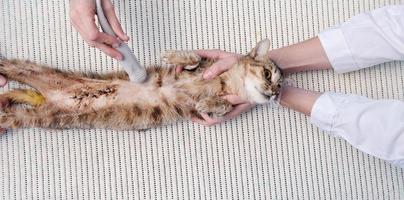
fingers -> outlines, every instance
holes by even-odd
[[[96,26],[94,22],[93,24],[88,26],[84,27],[84,31],[80,28],[78,29],[85,41],[91,46],[99,49],[103,52],[109,56],[118,60],[122,60],[123,57],[121,53],[115,49],[113,49],[117,47],[121,44],[120,43],[118,39],[105,33],[99,32],[98,28]]]
[[[223,96],[222,98],[228,101],[233,105],[235,105],[249,103],[248,101],[243,98],[240,97],[236,95],[225,95],[227,96]]]
[[[115,49],[113,49],[120,45],[120,41],[116,38],[105,33],[100,32],[95,22],[95,6],[94,2],[90,1],[85,1],[81,2],[72,0],[70,3],[71,8],[70,12],[70,16],[73,27],[79,32],[82,37],[90,46],[95,47],[99,49],[109,56],[118,60],[122,60],[123,57],[121,53]]]
[[[129,37],[124,33],[120,23],[117,17],[115,12],[114,7],[111,2],[112,1],[106,0],[105,0],[101,3],[103,3],[103,7],[104,13],[108,21],[116,35],[122,40],[127,42],[129,39]]]
[[[95,23],[95,17],[93,16],[86,16],[88,17],[83,17],[81,21],[77,26],[78,30],[84,39],[88,42],[95,42],[104,43],[115,47],[119,46],[120,43],[118,39],[105,33],[100,32],[98,28]]]
[[[117,41],[117,39],[106,34],[104,33],[98,32],[97,31],[96,36],[91,36],[90,39],[85,39],[90,46],[93,47],[100,49],[103,52],[109,56],[118,60],[122,60],[123,57],[121,53],[117,50],[112,47],[112,46],[116,47],[119,46],[119,41]]]
[[[211,49],[213,50],[195,50],[194,52],[201,57],[205,58],[216,59],[221,59],[233,56],[238,57],[240,57],[240,55],[235,53],[228,52],[221,50],[215,49]]]
[[[222,54],[227,52],[219,50],[195,50],[195,53],[201,57],[206,58],[217,59],[221,58]]]
[[[215,119],[210,117],[206,114],[205,113],[201,113],[201,115],[203,118],[204,119],[200,119],[196,117],[192,118],[192,121],[199,124],[207,126],[210,126],[221,123],[223,121],[225,120],[223,120]]]
[[[221,119],[217,119],[209,117],[207,114],[203,113],[199,114],[201,115],[203,119],[200,119],[196,117],[192,118],[192,121],[203,125],[210,126],[221,123],[226,120],[233,118],[250,109],[255,105],[246,100],[236,95],[227,95],[222,98],[228,101],[234,106],[232,110],[228,113]]]
[[[3,87],[7,82],[6,78],[4,76],[0,75],[0,87]]]
[[[243,103],[245,104],[240,104],[234,107],[233,110],[226,114],[225,119],[229,119],[233,118],[250,109],[255,105],[248,103]]]
[[[228,57],[230,58],[226,58],[219,60],[207,69],[205,71],[203,75],[203,78],[206,79],[212,79],[217,76],[221,74],[231,68],[233,64],[237,62],[238,59],[236,58]]]
[[[234,107],[233,110],[228,113],[221,119],[217,119],[209,117],[207,114],[203,113],[199,114],[201,115],[203,119],[200,119],[196,117],[192,118],[192,121],[199,124],[207,126],[211,126],[214,125],[219,124],[229,119],[233,118],[250,109],[255,105],[248,103],[242,103],[244,104],[240,104]]]
[[[231,68],[233,64],[235,64],[238,60],[240,56],[240,55],[219,50],[197,50],[194,52],[200,56],[200,57],[213,59],[217,60],[215,63],[204,72],[203,77],[205,79],[211,79],[217,76]]]
[[[227,95],[221,98],[228,100],[233,106],[233,109],[228,113],[225,116],[226,120],[227,119],[233,118],[250,109],[255,105],[246,100],[236,95]]]
[[[121,61],[123,58],[122,54],[117,50],[109,46],[102,43],[95,43],[94,46],[95,47],[99,49],[106,54],[111,57],[116,59],[117,60]]]
[[[116,48],[120,46],[120,41],[116,38],[105,33],[97,31],[90,36],[85,38],[85,39],[89,44],[91,46],[95,46],[94,44],[96,43],[105,44],[114,48]]]

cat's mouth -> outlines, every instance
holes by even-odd
[[[259,90],[259,92],[263,97],[269,101],[273,101],[272,100],[276,99],[279,94],[279,90],[275,91],[276,92],[268,91],[263,91],[256,87],[255,87],[258,92]]]
[[[283,78],[280,78],[275,85],[271,86],[270,91],[266,90],[260,90],[259,88],[255,87],[261,94],[263,96],[268,100],[271,101],[277,99],[279,95],[282,88],[283,82]]]

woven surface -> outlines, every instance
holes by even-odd
[[[380,160],[358,151],[342,140],[330,137],[311,125],[305,116],[281,107],[259,106],[237,118],[218,126],[206,127],[184,121],[143,132],[129,131],[121,132],[102,130],[54,130],[30,129],[11,131],[0,136],[0,199],[404,199],[404,171]],[[270,38],[276,48],[307,39],[330,26],[340,23],[358,13],[387,5],[404,3],[402,0],[309,1],[283,0],[270,1],[264,0],[163,0],[147,0],[125,1],[115,1],[117,12],[124,28],[132,38],[129,43],[143,64],[159,63],[158,54],[167,49],[180,49],[217,48],[245,54],[259,39]],[[97,50],[89,48],[72,28],[69,22],[67,0],[40,1],[36,0],[0,0],[0,55],[9,58],[23,58],[65,69],[100,71],[118,70],[117,63],[106,57]],[[381,98],[404,99],[404,62],[393,62],[349,74],[337,75],[330,71],[307,72],[291,75],[299,87],[321,91],[334,91],[357,94],[377,99]],[[17,83],[10,83],[5,89],[20,87]]]

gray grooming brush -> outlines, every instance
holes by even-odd
[[[126,43],[122,42],[120,46],[116,48],[123,56],[123,60],[119,62],[121,65],[127,73],[129,77],[130,81],[138,83],[144,82],[147,77],[147,74],[145,68],[140,65],[136,57],[133,53],[132,51]],[[101,0],[96,0],[96,7],[98,20],[103,31],[104,32],[112,36],[116,37],[116,36],[104,14],[102,6]]]

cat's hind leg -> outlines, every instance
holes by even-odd
[[[31,79],[38,79],[37,75],[42,75],[49,74],[52,70],[49,68],[35,64],[35,63],[28,61],[14,59],[10,60],[4,59],[0,59],[0,74],[4,75],[5,76],[9,79],[17,81],[22,83],[29,84],[31,81]]]
[[[61,70],[42,65],[40,65],[30,61],[19,60],[15,59],[11,60],[4,59],[0,59],[0,74],[4,75],[8,78],[16,81],[30,85],[34,87],[35,81],[44,80],[51,85],[57,85],[68,86],[74,83],[80,82],[84,79],[112,80],[116,79],[125,80],[129,80],[127,73],[124,71],[111,72],[105,73],[83,72],[79,72],[75,73]],[[62,77],[63,81],[60,80]]]
[[[51,89],[55,89],[67,87],[82,81],[83,77],[79,76],[75,76],[69,72],[64,72],[57,69],[41,65],[28,61],[19,60],[13,59],[15,60],[0,59],[0,74],[4,75],[8,79],[17,81],[31,86],[42,92]]]
[[[3,108],[0,114],[0,127],[8,129],[27,128],[35,127],[42,128],[53,128],[53,124],[60,121],[60,119],[55,117],[60,111],[53,109],[48,110],[43,106],[29,108],[25,107],[17,106],[10,106],[12,107]]]
[[[199,64],[201,61],[201,57],[194,52],[192,51],[171,50],[164,52],[161,56],[161,60],[163,64],[169,67],[180,66],[185,68],[183,69],[190,70],[195,69]]]

